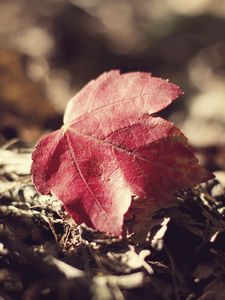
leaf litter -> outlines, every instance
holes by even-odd
[[[111,299],[168,299],[205,300],[224,299],[225,291],[225,199],[224,186],[217,179],[213,179],[192,189],[183,190],[175,195],[177,204],[154,213],[153,221],[148,229],[149,233],[147,240],[138,244],[133,240],[132,235],[128,234],[121,238],[106,235],[88,227],[84,224],[76,225],[59,201],[52,196],[43,196],[37,192],[31,182],[27,165],[31,154],[29,149],[17,149],[12,150],[0,150],[1,161],[0,172],[1,179],[0,190],[1,195],[0,202],[0,297],[5,300],[18,299],[96,299],[100,300]],[[216,186],[220,194],[212,194]],[[15,164],[20,156],[20,166]],[[1,159],[6,156],[11,159]]]

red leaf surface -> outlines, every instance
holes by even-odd
[[[88,84],[69,102],[64,115],[64,125],[58,130],[43,138],[36,147],[32,156],[33,161],[31,170],[33,181],[38,191],[44,194],[52,194],[62,201],[68,211],[78,224],[83,222],[92,227],[102,231],[116,235],[121,234],[125,214],[129,209],[131,202],[131,196],[135,195],[161,202],[168,197],[163,197],[177,190],[195,185],[210,178],[211,174],[197,164],[197,160],[187,144],[186,138],[172,123],[152,115],[167,106],[183,92],[175,85],[159,78],[152,77],[147,73],[134,72],[121,75],[118,71],[111,71],[102,75]]]

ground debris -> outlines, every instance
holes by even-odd
[[[224,299],[225,283],[225,197],[223,184],[216,179],[192,189],[179,192],[175,195],[178,205],[158,211],[154,216],[154,221],[148,239],[137,245],[130,235],[122,238],[109,237],[83,225],[77,226],[66,212],[59,201],[53,197],[40,195],[33,187],[29,173],[30,155],[30,149],[12,150],[0,149],[0,299],[10,300],[15,299],[30,300],[41,299],[68,299],[121,300],[126,299],[199,300]]]

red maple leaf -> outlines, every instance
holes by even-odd
[[[131,205],[131,196],[136,195],[147,199],[154,199],[155,203],[164,203],[168,197],[164,196],[180,189],[192,186],[211,178],[211,174],[197,164],[197,160],[187,144],[187,140],[181,132],[172,123],[152,115],[167,106],[182,93],[177,86],[162,79],[153,77],[149,74],[136,72],[121,75],[118,71],[111,71],[102,75],[87,85],[69,102],[64,115],[64,125],[58,130],[43,138],[36,147],[32,156],[33,161],[31,171],[34,184],[40,193],[54,195],[63,202],[67,210],[78,224],[83,222],[92,227],[102,231],[116,235],[121,234],[125,214]]]

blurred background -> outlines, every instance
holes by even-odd
[[[119,69],[123,72],[132,71],[146,71],[163,78],[168,78],[184,90],[185,95],[163,113],[184,131],[203,163],[211,170],[225,168],[225,16],[225,0],[191,0],[187,1],[175,0],[16,0],[0,0],[0,142],[1,146],[11,139],[17,138],[26,145],[33,146],[42,135],[61,126],[63,112],[68,101],[81,87],[104,71],[112,69]]]

